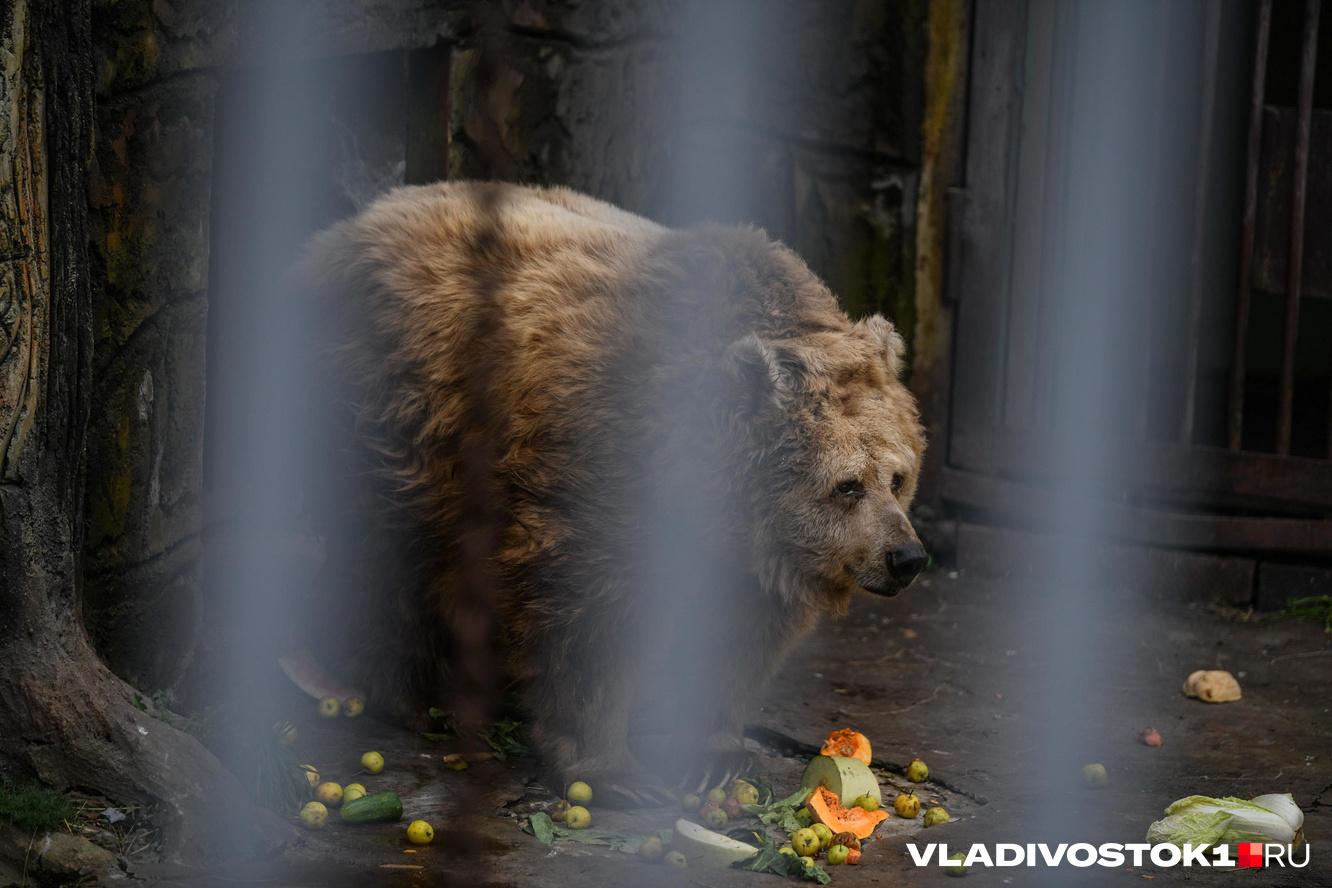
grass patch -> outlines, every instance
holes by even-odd
[[[17,786],[9,784],[0,784],[0,821],[8,821],[25,831],[31,832],[57,829],[73,816],[73,807],[69,800],[56,791],[39,786]]]
[[[1327,633],[1332,633],[1332,595],[1317,595],[1291,599],[1287,603],[1282,616],[1321,623]]]

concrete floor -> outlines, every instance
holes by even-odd
[[[862,866],[833,868],[834,885],[943,885],[944,872],[914,867],[904,848],[907,841],[946,841],[954,850],[984,843],[1041,841],[1142,842],[1148,824],[1177,797],[1195,794],[1243,796],[1290,791],[1304,811],[1313,860],[1307,869],[1220,871],[1172,869],[973,869],[966,878],[979,885],[1158,884],[1332,885],[1332,639],[1315,624],[1243,621],[1179,600],[1134,598],[1124,618],[1097,627],[1098,639],[1119,653],[1116,668],[1085,688],[1099,714],[1074,728],[1077,760],[1105,763],[1110,783],[1103,789],[1046,786],[1040,728],[1027,714],[1033,688],[1050,679],[1039,656],[1039,626],[1007,625],[1020,585],[938,571],[895,600],[860,599],[848,618],[827,623],[789,660],[766,694],[751,740],[763,753],[762,772],[778,789],[795,789],[808,751],[833,727],[854,726],[872,738],[886,796],[905,783],[896,769],[917,754],[932,766],[922,797],[949,808],[955,821],[913,838],[917,825],[890,818],[866,849]],[[520,830],[513,808],[549,797],[528,758],[482,764],[463,772],[446,771],[437,759],[450,748],[370,721],[303,724],[305,753],[331,778],[348,781],[362,749],[383,750],[390,766],[366,784],[402,794],[409,818],[421,816],[444,828],[459,797],[474,799],[466,822],[477,834],[470,853],[445,836],[414,854],[401,843],[402,825],[335,827],[302,836],[281,865],[266,863],[229,871],[225,877],[155,866],[135,871],[161,884],[207,886],[257,879],[281,885],[426,885],[449,881],[470,885],[684,885],[708,887],[775,884],[775,877],[727,870],[654,866],[605,848],[560,841],[547,848]],[[1237,703],[1209,706],[1179,693],[1185,675],[1197,668],[1226,668],[1239,675],[1245,696]],[[595,828],[642,833],[671,826],[677,811],[614,812],[593,807]],[[1069,813],[1054,830],[1032,834],[1052,804]],[[1139,742],[1145,726],[1158,727],[1166,742],[1156,749]]]

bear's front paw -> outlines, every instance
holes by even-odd
[[[752,773],[757,767],[758,755],[745,747],[742,741],[736,738],[715,738],[702,749],[686,771],[686,775],[679,785],[682,790],[700,794],[713,787],[726,787],[735,779]]]
[[[568,781],[581,780],[592,786],[594,800],[597,805],[615,808],[657,807],[674,804],[678,798],[660,779],[639,767],[607,768],[590,765],[581,766],[575,765],[566,771]]]

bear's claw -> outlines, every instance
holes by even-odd
[[[681,782],[680,787],[688,791],[701,794],[714,787],[726,787],[735,779],[751,773],[757,765],[757,754],[741,747],[709,751],[700,762],[698,768]]]

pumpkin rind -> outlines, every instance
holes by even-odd
[[[871,835],[879,823],[888,817],[887,813],[881,810],[872,812],[856,807],[847,808],[842,805],[838,796],[826,787],[820,787],[812,793],[807,803],[817,820],[826,825],[836,833],[850,832],[858,839],[864,839]]]

